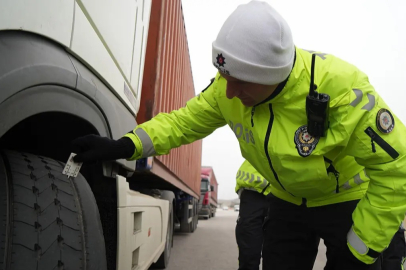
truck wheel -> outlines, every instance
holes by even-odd
[[[168,222],[168,228],[166,238],[166,242],[164,251],[156,263],[152,264],[151,268],[154,269],[164,269],[168,266],[171,253],[171,251],[173,244],[173,222],[174,218],[173,213],[173,208],[171,202],[170,205],[170,212]]]
[[[8,151],[0,153],[0,215],[3,220],[0,233],[0,269],[78,269],[86,270],[107,269],[104,239],[98,209],[92,192],[83,176],[79,174],[73,181],[62,174],[64,164],[48,158],[27,154]]]
[[[194,220],[194,232],[197,229],[199,217],[198,214],[198,202],[195,203],[195,207],[194,218],[193,216]]]
[[[181,219],[180,224],[180,231],[185,233],[189,233],[193,232],[192,229],[193,225],[192,227],[193,219],[190,223],[189,221],[190,215],[189,205],[189,201],[186,200],[182,202],[182,206],[183,216]],[[192,208],[192,215],[194,214]]]
[[[193,203],[192,214],[192,221],[189,223],[190,229],[189,229],[192,234],[194,232],[196,227],[196,223],[195,218],[196,214],[195,211],[196,213],[196,208],[195,203]]]
[[[198,223],[198,215],[195,215],[194,220],[194,232],[196,230],[198,226],[197,227]]]

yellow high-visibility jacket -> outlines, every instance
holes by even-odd
[[[405,127],[391,111],[369,82],[367,76],[354,66],[332,55],[317,53],[315,69],[315,83],[319,92],[328,94],[331,100],[330,105],[329,127],[326,137],[316,138],[307,133],[307,121],[305,105],[310,83],[311,53],[297,48],[294,67],[284,87],[272,95],[269,99],[254,107],[245,107],[238,98],[228,99],[226,95],[226,80],[218,74],[212,84],[203,92],[190,100],[184,108],[167,113],[161,113],[149,121],[138,126],[126,136],[132,139],[137,149],[131,159],[166,154],[173,148],[204,138],[223,125],[228,124],[239,142],[242,155],[271,183],[271,192],[280,199],[299,205],[310,207],[332,204],[357,199],[361,199],[353,214],[353,226],[348,235],[348,245],[353,254],[362,261],[369,264],[374,262],[376,253],[382,252],[389,244],[405,215],[406,209],[406,152]]]
[[[265,195],[265,196],[269,194],[271,190],[270,182],[265,179],[246,159],[240,167],[237,173],[236,178],[236,184],[235,191],[238,193],[239,190],[243,188],[244,189],[253,190]]]

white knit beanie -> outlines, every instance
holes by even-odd
[[[227,18],[212,46],[212,58],[214,66],[220,71],[226,74],[243,81],[267,85],[273,85],[283,82],[289,75],[293,65],[295,50],[291,32],[287,23],[275,9],[265,2],[257,1],[252,1],[246,4],[238,6],[236,10]]]

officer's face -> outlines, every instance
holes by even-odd
[[[221,74],[227,81],[226,94],[227,98],[231,99],[235,97],[239,98],[244,106],[250,107],[255,105],[263,101],[270,96],[275,89],[276,89],[277,85],[265,85],[254,83],[247,82],[239,80],[228,75]]]

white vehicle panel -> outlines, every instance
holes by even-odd
[[[130,190],[129,185],[124,177],[116,176],[117,186],[118,210],[118,226],[117,257],[117,269],[124,270],[129,270],[133,269],[140,270],[148,269],[150,265],[158,260],[165,247],[166,235],[168,228],[169,202],[165,200],[156,199],[152,197]]]
[[[121,73],[97,34],[78,4],[76,4],[75,13],[74,30],[72,38],[72,43],[70,49],[71,51],[82,59],[92,68],[98,72],[116,92],[134,113],[138,111],[135,98],[131,91],[128,91],[128,86],[125,94],[125,81]]]
[[[122,71],[128,82],[130,81],[131,68],[131,64],[133,49],[134,34],[136,14],[136,1],[134,0],[117,1],[105,0],[77,0],[77,3],[81,6],[83,11],[92,23],[94,28],[100,35],[107,48],[112,54],[119,67]]]
[[[149,26],[152,0],[145,0],[143,1],[137,1],[137,8],[136,25],[133,51],[134,51],[132,63],[131,85],[134,90],[137,97],[141,94],[142,83],[145,58],[146,49]],[[138,97],[137,102],[137,107],[139,107],[140,99]]]
[[[22,30],[40,34],[56,41],[69,48],[71,39],[74,13],[74,0],[37,0],[33,1],[21,0],[0,0],[0,30]]]

